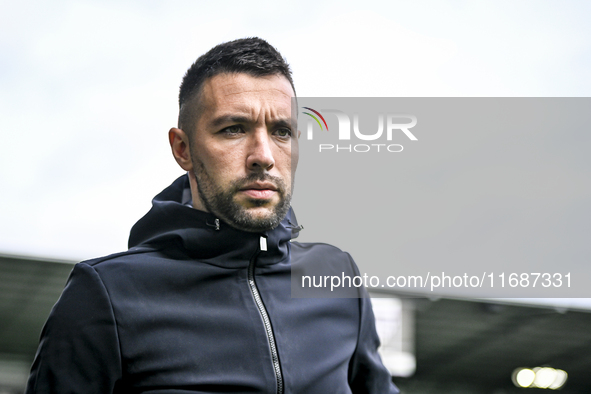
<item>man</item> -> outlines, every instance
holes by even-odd
[[[175,160],[187,173],[153,199],[153,208],[130,230],[129,251],[77,264],[43,330],[40,344],[28,384],[27,393],[218,393],[398,393],[376,353],[378,343],[369,299],[291,299],[290,294],[290,268],[316,264],[337,266],[354,276],[357,271],[349,255],[329,245],[289,243],[300,229],[289,206],[298,157],[296,129],[292,123],[291,98],[296,96],[289,67],[278,52],[262,39],[252,38],[220,44],[198,59],[186,73],[180,91],[179,127],[169,130],[169,140]]]

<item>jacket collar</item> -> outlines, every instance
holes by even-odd
[[[151,210],[132,227],[129,240],[129,247],[148,245],[156,246],[173,242],[179,244],[191,258],[198,259],[219,266],[239,268],[247,266],[254,254],[260,250],[261,237],[266,238],[267,250],[260,253],[257,259],[257,266],[279,263],[289,258],[290,245],[289,240],[298,236],[299,228],[292,208],[276,229],[258,233],[247,232],[235,229],[212,214],[183,205],[183,192],[189,185],[188,177],[185,173],[153,199]]]

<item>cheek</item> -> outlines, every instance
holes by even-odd
[[[244,171],[240,169],[244,166],[240,158],[239,151],[232,149],[209,149],[197,153],[201,155],[203,164],[210,175],[212,177],[216,180],[218,184],[224,184],[228,183],[242,175]]]
[[[299,160],[299,147],[297,143],[297,142],[293,144],[292,143],[292,147],[290,157],[291,172],[292,176],[294,176],[296,171]]]
[[[293,175],[297,167],[299,157],[299,153],[297,143],[292,143],[290,147],[279,150],[276,157],[276,162],[280,162],[281,169],[281,173]]]

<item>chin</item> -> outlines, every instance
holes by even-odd
[[[256,208],[252,208],[246,209],[246,214],[253,220],[267,220],[272,219],[275,215],[274,207],[271,207],[267,208],[268,207],[260,208],[262,207],[258,207]]]
[[[247,199],[237,203],[245,209],[249,211],[260,209],[264,209],[270,212],[275,209],[280,202],[273,199]]]

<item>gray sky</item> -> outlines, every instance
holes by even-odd
[[[129,227],[150,208],[150,199],[182,173],[168,151],[167,130],[176,124],[178,86],[185,71],[197,57],[219,42],[254,35],[267,39],[280,50],[292,66],[299,96],[500,96],[590,96],[591,85],[591,30],[587,19],[591,12],[591,3],[584,1],[463,1],[263,2],[131,1],[88,1],[29,1],[0,3],[0,132],[0,183],[2,187],[0,210],[0,252],[80,260],[125,250]]]

